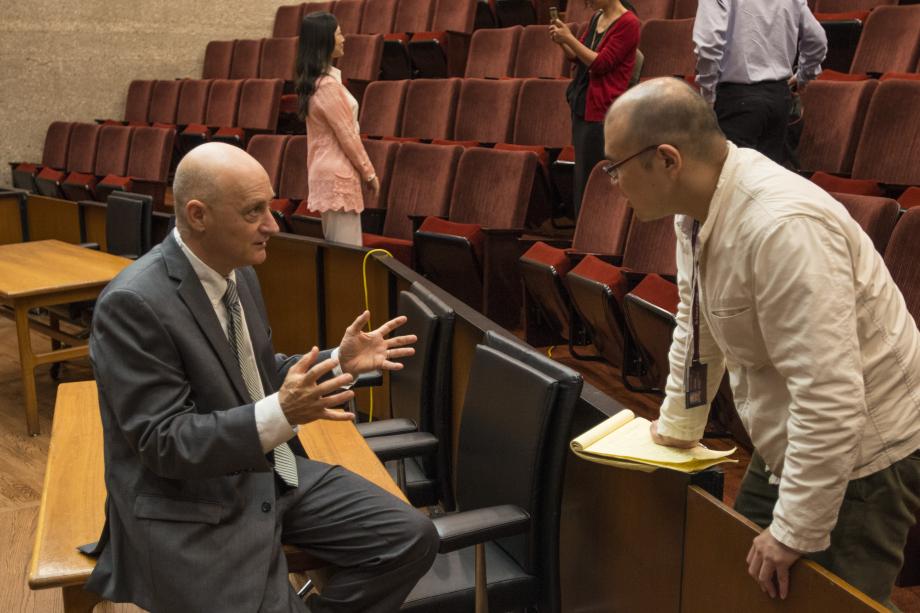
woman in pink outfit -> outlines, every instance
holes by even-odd
[[[360,139],[358,121],[358,102],[342,84],[340,72],[331,62],[344,54],[344,38],[334,16],[323,11],[304,16],[300,32],[296,90],[298,94],[300,115],[306,122],[308,143],[307,166],[309,191],[308,208],[321,213],[323,233],[326,240],[360,246],[362,242],[360,214],[363,209],[362,182],[375,194],[379,191],[379,181]]]

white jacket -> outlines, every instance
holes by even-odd
[[[802,552],[827,549],[847,483],[885,468],[920,448],[920,333],[874,244],[840,204],[817,186],[777,165],[758,152],[731,145],[698,240],[701,359],[708,367],[708,398],[711,402],[727,367],[738,413],[754,444],[779,482],[779,496],[770,530],[779,541]],[[689,217],[676,218],[678,279],[681,300],[670,355],[671,368],[659,423],[660,434],[686,440],[699,439],[705,428],[709,406],[685,409],[683,378],[692,353],[690,309],[692,262]]]

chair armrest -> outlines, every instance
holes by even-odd
[[[79,243],[81,244],[78,246],[85,248],[93,250],[100,251],[100,246],[98,243],[92,242],[87,242],[83,243]]]
[[[352,387],[356,388],[375,387],[383,385],[383,375],[381,371],[376,370],[360,374],[356,379]]]
[[[376,421],[357,424],[356,428],[361,435],[365,438],[369,438],[381,436],[388,436],[416,432],[418,429],[417,425],[413,420],[406,418],[394,418],[392,419],[384,419]]]
[[[587,256],[592,255],[605,262],[619,267],[622,263],[622,255],[617,255],[569,250],[566,255],[575,263],[579,262]]]
[[[373,437],[365,440],[373,452],[377,455],[381,462],[396,460],[420,456],[429,455],[435,452],[439,443],[438,439],[432,434],[427,432],[412,432],[388,436]]]
[[[530,528],[531,517],[525,510],[515,505],[499,505],[490,507],[454,513],[431,519],[440,537],[439,553],[447,553],[488,541],[523,533]]]
[[[412,223],[412,227],[413,235],[419,229],[422,224],[430,215],[408,215],[408,216]],[[447,216],[432,216],[441,219],[447,219]]]

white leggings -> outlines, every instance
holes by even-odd
[[[322,212],[322,227],[324,238],[328,241],[358,246],[362,246],[361,218],[359,213],[347,211],[330,210]]]

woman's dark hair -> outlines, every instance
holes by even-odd
[[[308,114],[310,97],[315,93],[317,79],[326,74],[331,64],[332,54],[335,47],[335,33],[338,26],[337,19],[329,12],[315,12],[304,16],[301,26],[296,71],[297,75],[295,89],[298,96],[299,107],[298,112],[300,119],[304,120]]]

